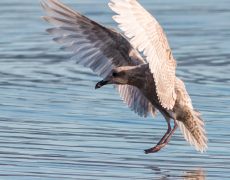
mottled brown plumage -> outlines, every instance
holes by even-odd
[[[108,84],[115,84],[119,93],[126,104],[135,112],[141,116],[146,117],[149,113],[155,116],[157,108],[165,118],[168,126],[168,130],[157,145],[145,151],[147,153],[157,152],[168,143],[177,126],[179,126],[186,140],[198,150],[202,152],[207,149],[207,139],[205,134],[204,125],[199,113],[194,110],[189,96],[183,83],[175,74],[176,66],[176,62],[173,56],[166,37],[160,24],[135,0],[112,0],[109,4],[112,10],[118,14],[113,18],[119,23],[119,27],[124,31],[125,35],[130,41],[126,39],[123,35],[114,30],[105,27],[72,10],[56,0],[44,0],[41,4],[47,15],[44,19],[56,27],[46,30],[51,34],[55,36],[54,41],[63,44],[64,48],[73,52],[73,58],[77,63],[90,68],[96,73],[105,79],[96,84],[96,89]],[[170,119],[174,119],[174,128],[172,129],[170,123]],[[144,59],[138,51],[143,52]]]

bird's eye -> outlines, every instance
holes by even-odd
[[[118,75],[118,73],[117,72],[113,72],[112,75],[113,77],[117,77]]]

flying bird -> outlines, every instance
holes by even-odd
[[[175,130],[179,127],[184,137],[197,151],[204,152],[207,148],[207,139],[203,121],[199,112],[194,109],[189,95],[182,80],[177,77],[175,73],[176,69],[176,61],[173,56],[172,52],[165,34],[161,26],[155,18],[139,4],[138,0],[111,0],[108,5],[116,14],[113,18],[118,24],[123,34],[113,29],[104,26],[71,9],[57,0],[44,0],[40,2],[47,15],[42,18],[47,21],[55,27],[46,30],[47,32],[54,36],[54,41],[63,45],[64,49],[71,51],[73,54],[72,58],[78,63],[93,70],[98,75],[104,79],[95,85],[96,89],[108,84],[114,84],[124,102],[128,105],[129,108],[142,117],[146,117],[150,114],[155,115],[158,110],[165,118],[167,125],[167,131],[157,144],[150,148],[145,150],[145,154],[157,152],[167,145]],[[173,127],[170,125],[173,120]]]

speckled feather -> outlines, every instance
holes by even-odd
[[[111,0],[109,6],[113,11],[117,13],[113,18],[119,25],[119,27],[130,40],[131,44],[145,55],[151,71],[153,75],[159,100],[164,108],[168,109],[172,109],[175,103],[176,98],[175,87],[175,80],[176,62],[173,57],[168,41],[164,32],[162,28],[155,18],[149,13],[135,0]]]

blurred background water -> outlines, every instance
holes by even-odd
[[[150,117],[146,119],[142,119],[128,109],[120,99],[117,92],[111,87],[105,87],[95,92],[94,87],[95,83],[101,78],[95,76],[91,71],[80,66],[69,60],[70,54],[59,50],[59,46],[51,41],[51,37],[44,30],[50,26],[41,20],[43,13],[37,0],[0,0],[0,7],[0,147],[0,179],[127,179],[152,179],[156,180],[181,179],[230,179],[230,136],[229,129],[230,123],[229,116],[230,108],[229,104],[230,94],[230,0],[196,0],[190,1],[176,0],[172,1],[168,0],[139,0],[159,20],[166,32],[178,64],[177,74],[185,81],[195,107],[201,111],[205,120],[209,139],[209,148],[207,153],[199,154],[185,142],[178,130],[167,147],[160,152],[155,154],[145,155],[143,150],[150,147],[157,142],[166,130],[166,124],[161,115],[154,119]],[[113,14],[107,6],[108,0],[63,0],[64,2],[93,19],[107,26],[117,27],[111,17]]]

